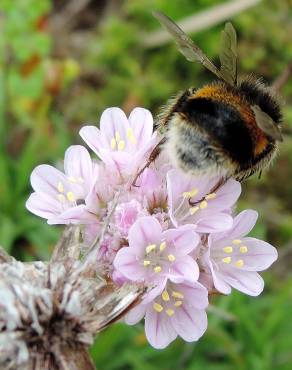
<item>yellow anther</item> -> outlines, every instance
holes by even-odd
[[[175,257],[173,254],[169,254],[167,257],[170,262],[174,262],[176,258]]]
[[[152,263],[148,260],[144,260],[143,263],[144,266],[148,266]]]
[[[122,140],[118,142],[118,149],[119,151],[123,151],[125,147],[125,142],[126,141]]]
[[[235,239],[231,242],[236,245],[237,245],[241,243],[241,240],[239,239]]]
[[[222,259],[222,262],[229,264],[231,261],[231,257],[226,257]]]
[[[181,292],[175,291],[174,292],[173,290],[172,295],[174,298],[183,299],[184,297],[184,296]]]
[[[232,253],[233,252],[233,248],[231,246],[227,246],[223,248],[223,251],[226,253]]]
[[[155,268],[153,269],[155,273],[157,273],[161,272],[162,269],[161,266],[155,266],[157,267],[153,267]]]
[[[146,248],[146,253],[148,254],[154,250],[156,249],[156,244],[150,244],[152,245],[148,245]]]
[[[57,188],[60,193],[63,193],[64,191],[64,187],[62,182],[59,182]]]
[[[244,265],[244,261],[242,260],[237,260],[235,264],[236,266],[240,268],[241,267]]]
[[[162,299],[165,301],[169,301],[170,299],[168,292],[166,290],[162,292]]]
[[[180,300],[179,300],[175,302],[174,305],[176,307],[178,307],[182,305],[184,303]]]
[[[76,183],[77,182],[75,177],[71,176],[67,178],[69,179],[68,180],[73,183]]]
[[[73,192],[67,192],[66,197],[67,195],[67,199],[71,202],[74,202],[76,200],[74,195]]]
[[[119,131],[115,132],[115,139],[118,143],[120,141],[121,137],[119,132],[117,132]]]
[[[127,137],[131,143],[135,145],[136,143],[137,145],[137,141],[135,137],[131,128],[128,128],[127,131]]]
[[[64,195],[62,194],[58,194],[58,196],[57,196],[59,201],[61,202],[65,202],[66,199]]]
[[[113,138],[112,137],[111,142],[110,146],[111,144],[111,149],[115,149],[116,147],[116,142],[115,138]]]
[[[170,317],[174,315],[174,310],[172,309],[168,309],[165,311],[168,316]]]
[[[203,209],[205,209],[208,205],[207,201],[202,201],[200,204],[200,208]]]
[[[153,308],[156,312],[160,312],[159,313],[163,311],[163,307],[159,304],[155,302],[153,304]]]
[[[206,200],[215,199],[217,195],[215,194],[217,193],[212,193],[208,194],[205,198]]]
[[[197,206],[193,207],[191,207],[190,210],[190,214],[192,215],[196,213],[199,209],[199,207]]]
[[[163,251],[166,247],[166,242],[162,242],[159,247],[160,251]]]
[[[187,192],[183,192],[183,197],[190,198],[194,197],[198,192],[198,189],[197,188],[193,188],[192,190]]]
[[[248,249],[247,246],[240,246],[240,249],[239,249],[241,253],[247,253]]]

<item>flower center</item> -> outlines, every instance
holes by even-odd
[[[176,259],[175,255],[171,253],[167,253],[167,245],[165,241],[162,241],[159,246],[155,244],[151,244],[147,246],[146,245],[143,263],[143,267],[151,268],[154,273],[160,273],[162,270],[164,264],[165,266],[165,263],[173,263]]]
[[[123,151],[124,150],[126,146],[127,140],[132,144],[135,145],[137,144],[137,140],[134,135],[132,128],[128,128],[126,134],[126,139],[121,139],[121,136],[118,130],[117,132],[116,130],[114,138],[113,136],[110,143],[110,145],[112,150],[118,149],[116,150],[121,151]]]
[[[240,268],[244,266],[244,261],[241,256],[243,256],[248,252],[248,248],[245,244],[244,246],[243,243],[240,239],[235,239],[231,241],[230,245],[227,245],[222,248],[216,248],[216,251],[214,255],[213,253],[213,258],[215,259],[217,263],[221,264],[221,263],[229,265],[229,264],[238,268]]]
[[[153,308],[156,312],[160,313],[164,312],[166,315],[170,317],[174,315],[176,310],[183,305],[184,296],[181,292],[170,289],[165,289],[162,293],[160,297],[158,299],[158,303],[156,300],[153,304]]]

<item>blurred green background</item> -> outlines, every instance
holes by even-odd
[[[0,245],[21,260],[47,259],[60,233],[60,228],[49,226],[44,221],[28,213],[24,205],[30,192],[29,175],[33,168],[40,163],[56,163],[61,160],[68,144],[81,143],[77,130],[87,122],[98,123],[101,112],[109,106],[121,106],[128,114],[134,106],[146,107],[156,114],[163,103],[177,91],[211,81],[213,77],[200,66],[189,63],[179,54],[172,43],[150,47],[149,42],[159,25],[151,15],[152,10],[159,9],[178,20],[226,2],[213,0],[20,0],[1,0],[0,15],[1,29],[0,46]],[[261,179],[253,178],[244,183],[239,208],[255,208],[261,215],[253,235],[267,240],[278,248],[280,256],[274,267],[265,274],[266,289],[260,298],[251,298],[235,292],[230,296],[213,298],[207,334],[196,344],[188,344],[178,340],[164,351],[153,350],[146,342],[142,326],[130,327],[118,324],[107,330],[98,337],[91,351],[98,369],[106,370],[123,369],[152,370],[156,369],[219,370],[292,370],[292,362],[292,212],[292,79],[287,78],[280,90],[283,102],[285,141],[281,144],[279,156],[270,170],[264,173]],[[252,73],[263,77],[269,84],[286,78],[292,69],[292,2],[288,0],[264,0],[231,18],[238,32],[240,61],[239,66],[242,75]],[[220,32],[223,26],[222,22],[191,35],[213,60],[218,62]]]

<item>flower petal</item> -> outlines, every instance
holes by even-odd
[[[109,144],[101,134],[100,130],[97,127],[93,126],[83,126],[79,132],[79,133],[82,138],[86,143],[99,157],[100,154],[100,150],[103,149],[101,148],[110,150],[110,146]]]
[[[47,219],[56,215],[60,212],[61,208],[60,202],[52,197],[46,195],[46,194],[39,193],[33,192],[30,196],[26,203],[26,207],[28,210],[36,215],[41,217]]]
[[[86,224],[96,223],[98,222],[96,216],[88,211],[86,207],[87,206],[81,205],[69,208],[63,212],[58,215],[48,218],[48,224]]]
[[[172,342],[177,336],[176,332],[173,328],[169,319],[163,312],[159,313],[153,310],[152,306],[150,305],[146,312],[145,321],[145,333],[147,338],[149,342],[154,348],[158,349],[162,349],[168,346],[168,344]]]
[[[33,189],[37,192],[46,193],[44,194],[50,195],[55,198],[59,192],[57,188],[60,183],[65,186],[67,182],[66,176],[61,172],[52,166],[48,165],[38,165],[32,172],[30,179]]]
[[[121,139],[127,142],[126,137],[127,139],[127,130],[129,126],[128,120],[125,114],[120,108],[116,107],[112,107],[107,109],[102,113],[100,121],[100,129],[102,134],[106,139],[108,143],[111,143],[111,140],[116,137],[117,132]]]
[[[171,321],[175,330],[185,341],[190,342],[198,340],[204,333],[207,328],[207,316],[205,310],[199,310],[195,308],[190,305],[186,305],[184,304],[176,310],[174,315],[171,317]]]
[[[114,260],[114,267],[119,271],[127,278],[132,281],[136,281],[143,280],[145,276],[145,270],[143,266],[141,265],[137,259],[137,255],[135,253],[134,248],[128,247],[124,247],[119,250]]]
[[[216,233],[218,232],[227,230],[231,228],[233,223],[233,220],[231,216],[225,213],[221,212],[222,213],[216,213],[205,218],[199,219],[197,223],[197,232],[202,233]]]
[[[139,251],[144,253],[146,245],[160,243],[161,240],[162,230],[160,223],[154,217],[150,216],[141,217],[130,227],[128,238],[130,247],[136,249],[134,250]]]
[[[234,288],[248,295],[254,296],[258,296],[263,290],[264,286],[264,282],[262,278],[258,273],[251,271],[245,271],[233,268],[230,268],[228,272],[224,271],[224,281]]]
[[[151,136],[153,132],[153,118],[151,113],[149,110],[137,107],[131,113],[129,117],[129,122],[138,145],[145,145],[151,138]]]
[[[177,229],[170,229],[164,232],[162,237],[165,238],[166,243],[174,246],[175,250],[176,256],[183,256],[188,254],[197,247],[200,241],[200,237],[198,235],[194,230],[196,229],[195,225],[184,225]]]
[[[138,305],[129,311],[125,317],[125,320],[126,324],[130,325],[134,325],[141,321],[144,316],[145,316],[147,305],[141,304]]]
[[[252,210],[245,210],[238,214],[234,219],[232,228],[228,234],[228,235],[230,239],[234,239],[243,237],[249,233],[253,228],[256,223],[258,217],[258,213],[256,211]]]
[[[179,291],[183,293],[184,297],[184,300],[188,302],[189,305],[191,305],[197,309],[201,310],[206,309],[209,303],[208,300],[208,292],[206,288],[201,284],[198,282],[191,283],[187,282],[183,282],[185,283],[179,285],[178,287]]]
[[[172,264],[167,275],[171,281],[176,282],[174,283],[179,283],[185,280],[193,282],[197,281],[199,277],[199,268],[195,260],[190,256],[187,255]]]

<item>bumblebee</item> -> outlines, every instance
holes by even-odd
[[[282,116],[280,106],[271,89],[263,84],[260,80],[250,77],[239,82],[237,76],[237,38],[236,33],[231,23],[227,23],[222,34],[222,50],[220,54],[221,67],[217,68],[203,52],[170,18],[159,12],[152,13],[166,29],[174,39],[180,51],[188,61],[200,63],[216,76],[218,80],[201,88],[191,88],[181,93],[167,104],[158,118],[157,129],[163,134],[163,138],[150,157],[152,161],[165,146],[175,165],[187,173],[217,175],[224,179],[231,177],[242,180],[261,170],[268,165],[276,153],[278,141],[282,141],[281,128]]]

